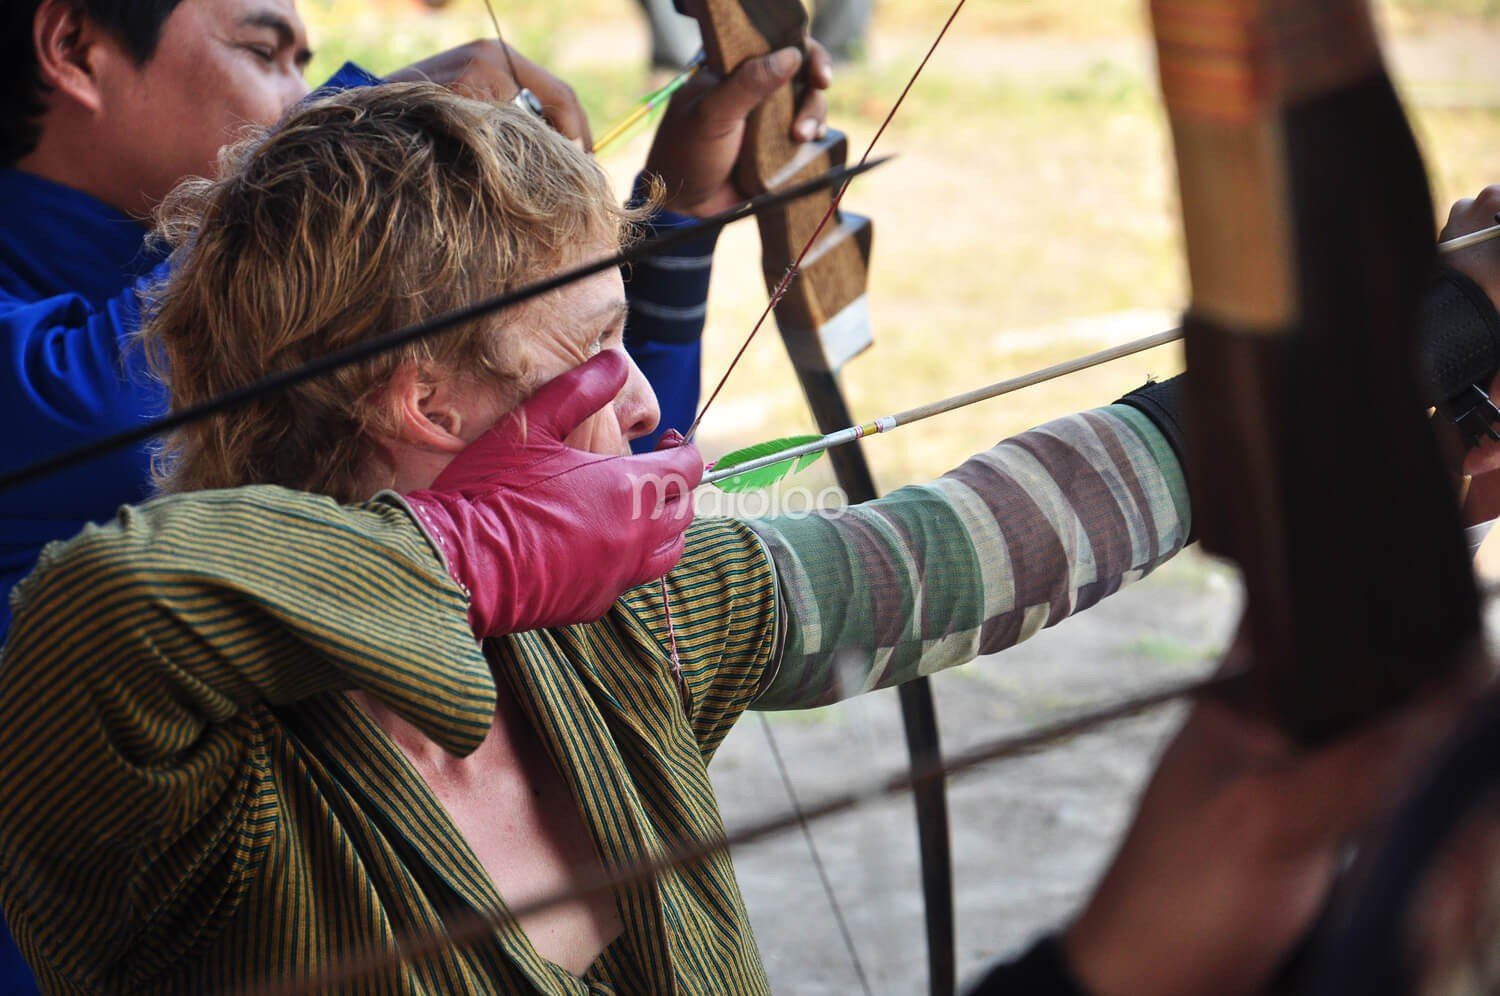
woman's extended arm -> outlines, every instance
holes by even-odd
[[[777,570],[783,606],[784,647],[778,670],[754,707],[769,710],[812,707],[904,681],[1008,648],[1142,577],[1183,548],[1190,534],[1188,495],[1182,468],[1168,437],[1138,407],[1118,404],[1051,422],[999,444],[930,484],[908,487],[865,505],[799,519],[780,517],[750,523],[768,546]]]

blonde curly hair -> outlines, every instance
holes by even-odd
[[[141,339],[177,411],[333,351],[554,273],[600,247],[622,244],[639,215],[616,205],[606,177],[593,161],[542,122],[509,106],[478,103],[424,83],[355,89],[297,107],[277,126],[222,153],[218,180],[187,180],[170,195],[158,214],[158,235],[172,250],[171,275],[152,297]],[[350,501],[368,498],[372,484],[392,475],[375,435],[396,418],[382,387],[403,364],[425,365],[447,373],[512,382],[524,375],[511,333],[525,307],[477,321],[180,429],[164,439],[154,463],[159,489],[174,492],[268,482]]]

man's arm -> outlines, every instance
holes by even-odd
[[[69,945],[89,937],[92,963],[116,964],[128,975],[133,939],[142,931],[194,930],[206,909],[217,917],[255,868],[252,834],[278,818],[264,784],[274,723],[267,708],[338,690],[360,688],[378,695],[450,752],[467,754],[488,731],[495,703],[493,679],[465,620],[466,600],[405,510],[389,503],[343,508],[328,500],[271,487],[175,497],[123,511],[117,520],[47,549],[35,573],[16,589],[17,618],[0,667],[0,891],[7,917],[30,957],[66,973],[74,962]],[[72,979],[95,991],[110,980]]]
[[[1119,404],[1052,422],[997,445],[931,484],[904,488],[876,502],[798,520],[785,517],[752,522],[774,559],[784,608],[784,648],[777,673],[755,705],[768,710],[812,707],[904,681],[1008,648],[1142,577],[1183,548],[1191,532],[1186,480],[1167,435],[1137,407]]]
[[[745,198],[734,178],[748,115],[803,68],[803,59],[793,48],[747,61],[723,80],[705,68],[673,98],[658,130],[633,199],[635,203],[644,203],[651,179],[658,181],[663,195],[662,208],[648,225],[654,232],[675,229],[733,206]],[[701,338],[704,326],[712,256],[716,234],[675,249],[672,256],[644,260],[624,275],[631,308],[626,333],[627,348],[650,382],[663,410],[657,431],[633,444],[636,453],[649,452],[668,428],[686,434],[697,413],[701,379]],[[794,141],[810,141],[825,129],[826,106],[821,93],[832,83],[829,54],[814,42],[809,42],[805,78],[809,84],[792,128]]]
[[[141,354],[128,343],[136,324],[136,286],[97,306],[75,293],[26,302],[0,297],[0,420],[9,429],[0,468],[13,470],[95,441],[102,436],[139,426],[144,419],[166,410],[162,391],[146,371]],[[143,446],[109,454],[67,472],[0,494],[0,641],[11,623],[8,596],[13,585],[27,572],[44,544],[73,535],[84,522],[104,520],[118,505],[143,500],[148,493],[149,455]]]
[[[629,310],[625,333],[625,348],[650,382],[661,408],[660,422],[654,432],[631,443],[635,453],[653,452],[665,431],[687,432],[697,413],[701,383],[702,335],[704,328],[713,254],[718,235],[715,231],[674,249],[671,255],[654,256],[634,264],[624,274]],[[697,223],[696,217],[660,210],[648,222],[646,236],[651,237]],[[638,202],[645,193],[638,183]]]
[[[166,271],[162,269],[127,285],[122,292],[95,308],[79,294],[64,294],[32,302],[0,299],[0,334],[6,345],[0,365],[0,410],[9,426],[25,428],[18,441],[21,445],[8,449],[8,465],[55,454],[58,450],[107,432],[137,425],[140,419],[165,408],[160,387],[151,380],[140,355],[129,347],[129,337],[139,325],[139,294]]]

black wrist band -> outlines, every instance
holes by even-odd
[[[1164,381],[1150,381],[1117,400],[1116,404],[1124,404],[1136,408],[1148,417],[1168,441],[1179,461],[1185,465],[1186,457],[1182,402],[1182,387],[1185,374],[1181,374]]]
[[[1475,383],[1486,384],[1500,368],[1500,315],[1484,290],[1467,275],[1448,267],[1441,267],[1422,302],[1419,318],[1419,372],[1422,387],[1430,404],[1442,402]]]
[[[1464,273],[1442,266],[1421,303],[1417,360],[1419,385],[1425,401],[1458,425],[1472,443],[1485,436],[1500,438],[1493,427],[1500,414],[1485,392],[1500,367],[1500,315],[1486,292]]]

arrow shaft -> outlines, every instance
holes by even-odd
[[[916,407],[866,423],[835,431],[816,440],[706,474],[702,483],[709,484],[847,444],[867,436],[891,431],[896,428],[949,412],[1177,341],[1182,337],[1181,329],[1172,329],[998,382],[955,396]]]
[[[704,53],[700,51],[679,74],[663,86],[644,97],[639,105],[619,123],[594,142],[593,152],[598,155],[632,129],[673,95],[697,74],[705,63]]]
[[[1438,243],[1437,248],[1440,254],[1450,254],[1500,237],[1500,223],[1493,226],[1446,241]]]

